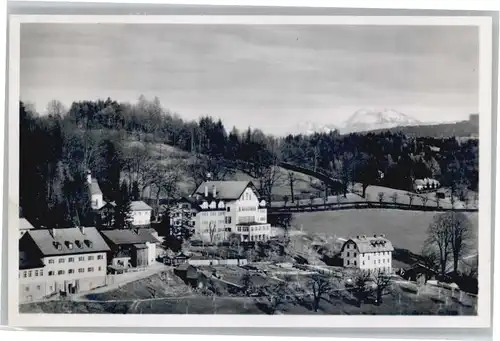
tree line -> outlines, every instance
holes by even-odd
[[[157,98],[149,100],[141,96],[136,103],[121,103],[110,99],[91,101],[74,101],[68,109],[57,100],[48,103],[46,115],[40,115],[28,104],[20,103],[20,201],[23,212],[35,225],[62,226],[69,224],[84,224],[88,219],[90,210],[85,178],[86,171],[91,170],[108,201],[119,201],[122,196],[120,188],[124,179],[131,197],[141,197],[145,192],[159,204],[161,198],[176,198],[181,192],[178,183],[188,177],[196,186],[205,180],[208,172],[214,180],[226,180],[238,169],[257,179],[259,191],[267,201],[271,201],[272,188],[280,181],[288,182],[291,190],[290,201],[294,201],[293,187],[297,180],[292,171],[284,178],[278,166],[282,161],[325,173],[339,181],[342,194],[347,194],[349,185],[355,182],[363,183],[363,195],[369,184],[382,184],[395,188],[410,189],[415,178],[433,177],[459,194],[468,190],[477,190],[478,168],[478,146],[475,140],[460,142],[452,138],[413,138],[400,133],[362,134],[341,135],[336,132],[278,137],[267,134],[258,129],[227,129],[221,120],[206,116],[196,121],[184,120],[178,115],[165,109]],[[152,143],[172,146],[190,155],[189,163],[171,155],[167,162],[161,162],[162,154],[150,151]],[[330,189],[324,183],[319,190],[327,195]],[[440,148],[436,153],[431,147]]]

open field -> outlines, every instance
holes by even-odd
[[[434,212],[372,209],[360,210],[349,210],[325,212],[315,212],[294,214],[293,226],[298,229],[303,229],[304,232],[320,235],[326,237],[341,237],[345,238],[351,236],[362,235],[385,234],[388,239],[392,241],[394,247],[407,249],[415,253],[420,253],[423,245],[427,237],[427,230],[435,214]],[[477,239],[478,223],[478,213],[466,213],[473,225],[474,239]]]

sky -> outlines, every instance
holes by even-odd
[[[423,122],[467,120],[469,114],[478,112],[478,76],[479,42],[477,28],[444,26],[344,26],[336,25],[314,26],[190,25],[172,24],[21,24],[21,100],[34,104],[38,112],[43,112],[50,100],[56,99],[68,106],[74,101],[112,97],[116,100],[134,102],[142,95],[148,98],[158,97],[165,108],[189,120],[207,115],[220,118],[228,128],[235,126],[241,129],[251,126],[273,134],[286,133],[307,122],[340,126],[356,111],[362,109],[394,109]]]

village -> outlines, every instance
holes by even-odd
[[[268,205],[251,181],[212,181],[207,173],[208,180],[200,184],[190,196],[180,198],[170,205],[167,215],[169,230],[155,229],[152,220],[152,207],[142,201],[132,201],[129,221],[124,228],[83,226],[77,227],[35,229],[26,218],[20,218],[19,261],[19,302],[27,306],[55,302],[102,302],[129,301],[137,304],[128,312],[136,312],[141,301],[174,299],[178,297],[219,299],[240,300],[244,303],[261,307],[260,313],[303,313],[307,311],[335,311],[335,301],[350,302],[363,312],[362,304],[368,304],[374,314],[384,301],[409,305],[403,313],[419,311],[418,304],[432,305],[432,309],[444,312],[458,308],[461,314],[474,314],[475,297],[449,281],[442,281],[437,271],[418,258],[404,263],[394,259],[395,245],[383,234],[346,235],[328,239],[286,226],[272,226],[268,219]],[[112,214],[115,203],[104,201],[98,182],[88,171],[87,182],[93,211],[98,219]],[[165,240],[188,235],[178,248],[171,247]],[[198,313],[215,313],[212,303],[202,310]],[[426,183],[420,180],[414,189],[420,192],[425,189]],[[230,304],[229,312],[240,313],[241,309]],[[170,313],[162,310],[157,313]]]

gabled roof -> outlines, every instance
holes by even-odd
[[[81,228],[73,227],[71,228],[66,228],[50,230],[51,229],[37,229],[28,231],[22,238],[31,238],[44,256],[71,254],[87,253],[94,252],[106,252],[110,250],[108,246],[95,227],[87,227],[83,228],[83,233]]]
[[[116,245],[124,245],[139,244],[143,243],[150,242],[152,235],[147,236],[147,234],[142,234],[140,235],[132,230],[126,229],[115,229],[111,230],[101,231],[102,235],[108,240],[112,243]]]
[[[20,218],[19,229],[22,230],[30,230],[34,229],[34,227],[28,220],[24,218]]]
[[[102,192],[100,188],[97,180],[92,178],[91,183],[89,187],[90,187],[90,191],[91,195],[96,195],[101,194],[102,196]]]
[[[382,236],[372,237],[359,236],[355,238],[351,238],[344,243],[342,250],[343,251],[345,247],[348,243],[354,242],[356,244],[357,248],[360,253],[368,253],[379,252],[394,251],[393,245],[389,240]]]
[[[130,207],[131,207],[131,211],[139,211],[152,210],[152,208],[144,202],[142,201],[132,201]]]
[[[161,241],[152,234],[156,233],[156,231],[154,229],[150,228],[139,228],[141,229],[137,229],[136,232],[139,236],[145,240],[149,241],[151,243],[160,243]]]
[[[255,187],[251,181],[206,181],[199,185],[197,189],[193,192],[193,196],[198,195],[204,196],[205,192],[205,187],[208,186],[208,193],[210,197],[213,193],[213,188],[215,185],[216,191],[216,198],[220,200],[236,200],[240,198],[246,188],[251,187],[253,188],[256,195],[259,196],[259,193],[255,189]]]

